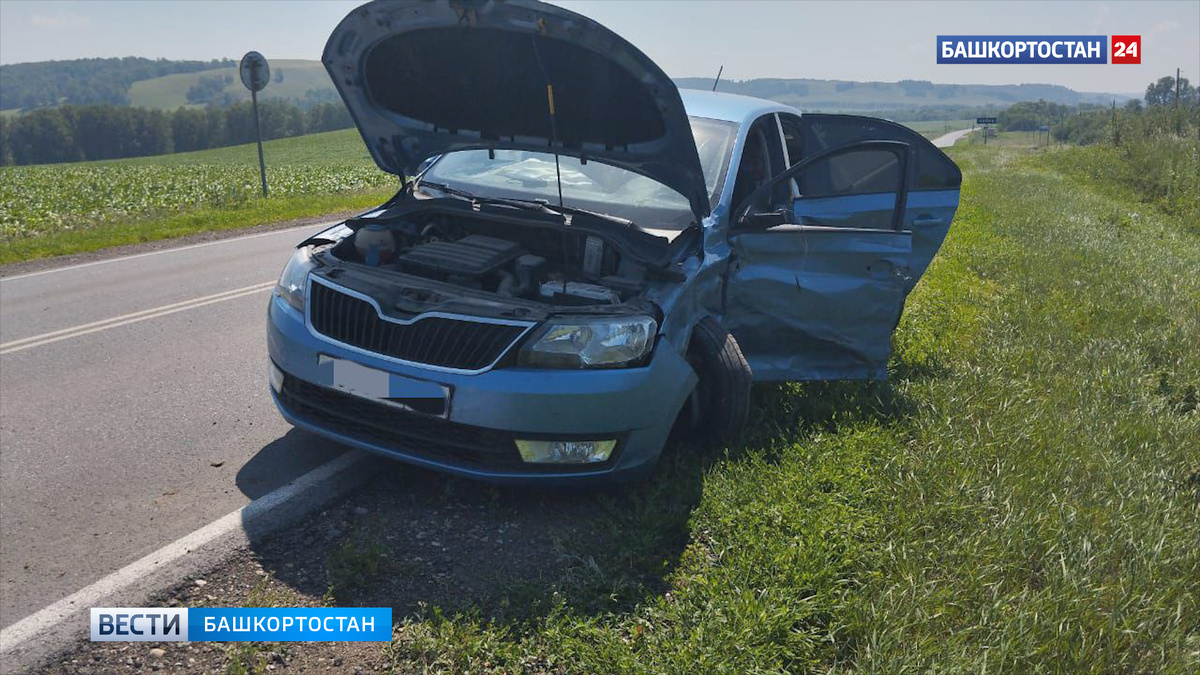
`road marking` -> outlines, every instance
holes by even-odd
[[[58,330],[0,344],[0,355],[7,354],[97,332],[212,304],[255,294],[274,286],[274,280],[219,293],[126,314],[98,321]]]
[[[151,572],[166,568],[188,554],[240,528],[242,524],[263,517],[269,512],[317,487],[366,458],[366,453],[359,451],[348,451],[337,458],[317,467],[286,485],[277,489],[250,503],[50,605],[0,631],[0,655],[12,652],[28,640],[37,638],[58,624],[70,618],[74,612],[90,608],[111,595],[123,591]]]
[[[4,283],[54,273],[67,271],[99,265],[125,261],[157,255],[184,251],[222,244],[233,243],[255,238],[316,228],[319,231],[344,221],[330,221],[325,223],[321,223],[265,232],[165,249],[72,265],[12,276],[0,277],[0,283]]]

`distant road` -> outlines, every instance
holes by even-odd
[[[341,454],[344,448],[290,430],[273,408],[266,386],[265,313],[271,287],[295,243],[326,225],[302,227],[0,279],[0,448],[0,627],[5,627],[226,514]]]
[[[960,139],[971,132],[974,129],[968,128],[951,132],[932,140],[932,142],[936,147],[943,148],[952,146]]]

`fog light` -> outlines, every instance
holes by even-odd
[[[282,393],[282,389],[284,381],[284,374],[270,359],[268,362],[269,368],[268,377],[271,388],[277,393]]]
[[[523,461],[530,463],[547,463],[578,464],[604,462],[609,458],[616,444],[615,440],[548,441],[539,440],[515,440]]]

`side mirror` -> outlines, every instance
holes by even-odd
[[[790,222],[791,216],[790,212],[784,208],[771,211],[753,212],[746,213],[739,222],[739,226],[746,229],[763,230]]]

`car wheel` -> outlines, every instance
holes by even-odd
[[[725,442],[733,440],[740,435],[748,419],[752,373],[735,339],[712,318],[707,316],[694,329],[687,355],[688,361],[700,379],[686,405],[691,431]]]

